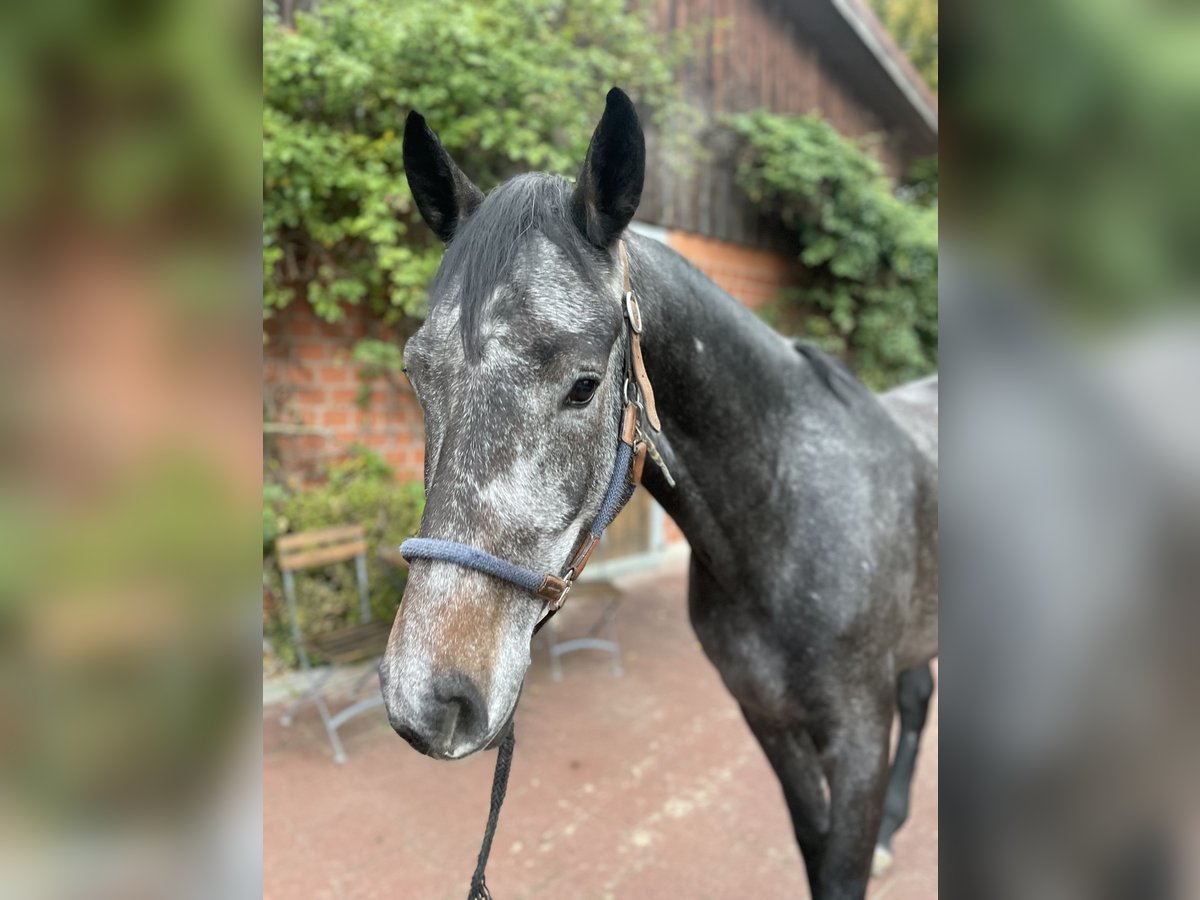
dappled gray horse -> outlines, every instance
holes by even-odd
[[[676,484],[647,464],[643,483],[682,529],[692,547],[688,606],[693,627],[779,777],[815,898],[863,897],[872,863],[885,864],[892,834],[905,818],[917,745],[933,687],[929,664],[937,649],[937,386],[934,378],[876,397],[832,358],[809,346],[785,340],[668,247],[625,231],[639,203],[644,173],[644,139],[630,99],[613,89],[576,184],[538,173],[516,177],[484,196],[456,166],[419,114],[409,115],[403,157],[411,189],[425,221],[448,246],[430,290],[429,318],[405,346],[406,371],[425,411],[427,503],[420,533],[432,545],[465,544],[534,572],[563,573],[598,513],[613,470],[626,393],[621,239],[641,311],[644,358],[661,417],[659,448]],[[496,744],[511,720],[530,659],[530,636],[546,605],[525,588],[448,559],[415,559],[380,671],[390,722],[415,748],[435,758],[459,758]],[[889,736],[897,706],[902,727],[889,781]]]

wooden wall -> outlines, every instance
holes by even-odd
[[[700,123],[692,123],[694,140],[710,154],[707,160],[672,159],[655,124],[647,121],[648,179],[638,216],[643,221],[747,245],[780,250],[790,249],[775,223],[759,216],[735,187],[730,137],[715,126],[720,116],[764,107],[778,113],[799,114],[820,110],[842,133],[856,137],[885,131],[881,122],[846,90],[788,9],[790,4],[822,2],[818,0],[633,0],[633,7],[649,13],[657,29],[670,32],[701,25],[693,52],[678,74],[686,99],[700,114]],[[880,159],[896,174],[905,164],[893,142],[885,142],[879,148]],[[671,123],[674,129],[685,127],[685,123]]]

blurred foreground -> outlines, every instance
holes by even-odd
[[[1196,649],[1200,623],[1196,568],[1200,555],[1200,447],[1196,398],[1200,380],[1200,324],[1187,317],[1083,354],[1062,338],[1040,309],[1003,279],[944,262],[942,281],[943,337],[941,616],[945,779],[942,805],[944,882],[953,897],[1194,897],[1198,802],[1197,749],[1200,671]]]
[[[0,416],[3,425],[0,497],[0,896],[14,898],[247,897],[260,886],[257,694],[259,646],[259,347],[257,11],[236,3],[71,4],[9,4],[0,16]]]
[[[1200,120],[1200,13],[1194,5],[1017,0],[1007,4],[968,3],[944,12],[941,236],[942,536],[943,883],[949,896],[980,898],[1155,898],[1200,896],[1200,656],[1200,287],[1200,178],[1193,161]]]

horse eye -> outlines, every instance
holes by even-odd
[[[573,406],[585,406],[591,401],[599,384],[597,379],[589,377],[584,377],[577,380],[572,387],[567,397],[567,404]]]

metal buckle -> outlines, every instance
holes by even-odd
[[[548,608],[550,612],[556,612],[560,610],[565,603],[565,601],[573,585],[574,579],[573,574],[574,570],[572,568],[564,580],[566,583],[563,590],[556,599],[552,601],[548,601]]]
[[[634,405],[640,410],[644,410],[640,395],[640,389],[636,383],[627,376],[623,385],[623,397],[626,403]],[[631,397],[631,388],[634,394]]]
[[[640,313],[640,308],[634,295],[633,289],[625,292],[624,301],[627,318],[634,333],[640,335],[642,331],[642,321]]]
[[[600,539],[590,534],[572,560],[567,572],[562,578],[569,583],[573,583],[577,577],[578,573],[587,563],[592,552],[598,544]]]

